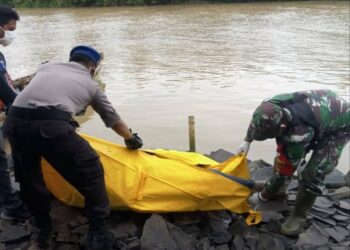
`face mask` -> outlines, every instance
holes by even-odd
[[[11,44],[15,38],[14,32],[12,31],[4,31],[4,37],[0,39],[0,44],[4,46],[5,47]]]

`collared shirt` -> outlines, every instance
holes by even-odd
[[[74,116],[83,114],[89,105],[99,114],[107,127],[112,127],[121,119],[105,95],[100,89],[97,83],[91,78],[89,70],[84,66],[75,62],[69,62],[67,63],[48,63],[44,64],[39,68],[34,77],[23,91],[18,95],[13,104],[13,106],[25,108],[42,108],[55,109],[68,112]]]

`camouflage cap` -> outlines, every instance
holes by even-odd
[[[264,140],[270,138],[275,138],[278,134],[283,115],[282,108],[279,106],[269,102],[264,102],[258,106],[258,107],[255,111],[251,122],[251,126],[253,130],[251,135],[254,140]]]

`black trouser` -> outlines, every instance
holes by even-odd
[[[15,167],[15,175],[20,184],[21,192],[24,200],[27,204],[34,217],[38,220],[49,217],[48,215],[51,208],[51,196],[45,185],[41,168],[41,156],[45,158],[62,176],[84,196],[85,200],[85,212],[91,227],[99,227],[104,220],[109,214],[110,209],[105,187],[104,176],[102,166],[96,153],[91,147],[87,141],[82,138],[75,132],[75,128],[68,121],[58,120],[34,120],[26,119],[9,115],[6,119],[4,126],[4,132],[8,135],[13,152]]]

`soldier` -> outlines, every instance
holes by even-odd
[[[306,219],[307,212],[312,206],[317,196],[322,195],[325,188],[323,181],[326,175],[331,172],[337,165],[343,149],[350,139],[350,104],[330,90],[312,90],[278,95],[262,102],[255,111],[250,124],[244,141],[238,148],[238,153],[247,153],[253,140],[262,141],[270,138],[276,138],[277,148],[277,155],[274,162],[274,174],[265,185],[262,191],[254,194],[251,198],[252,203],[263,202],[273,198],[282,188],[287,186],[294,172],[300,165],[304,165],[306,155],[311,149],[313,152],[310,159],[305,166],[299,177],[299,188],[294,210],[290,216],[281,226],[281,234],[292,235],[302,232]]]
[[[105,219],[109,214],[110,209],[104,181],[103,169],[97,153],[92,149],[88,142],[75,132],[77,123],[72,120],[72,115],[82,115],[89,104],[99,114],[105,125],[124,138],[128,149],[137,149],[142,147],[142,141],[136,134],[132,134],[127,125],[120,117],[92,77],[100,60],[100,54],[93,48],[86,46],[77,46],[71,50],[69,63],[47,63],[41,66],[26,88],[19,94],[10,108],[4,124],[4,131],[9,137],[15,161],[15,173],[19,181],[23,198],[26,202],[34,218],[36,228],[35,241],[42,247],[46,247],[52,228],[52,223],[49,214],[51,207],[51,196],[45,185],[40,165],[41,157],[45,158],[62,176],[85,197],[85,213],[89,221],[89,230],[85,250],[105,250],[112,249],[113,241],[113,234],[106,229]]]

